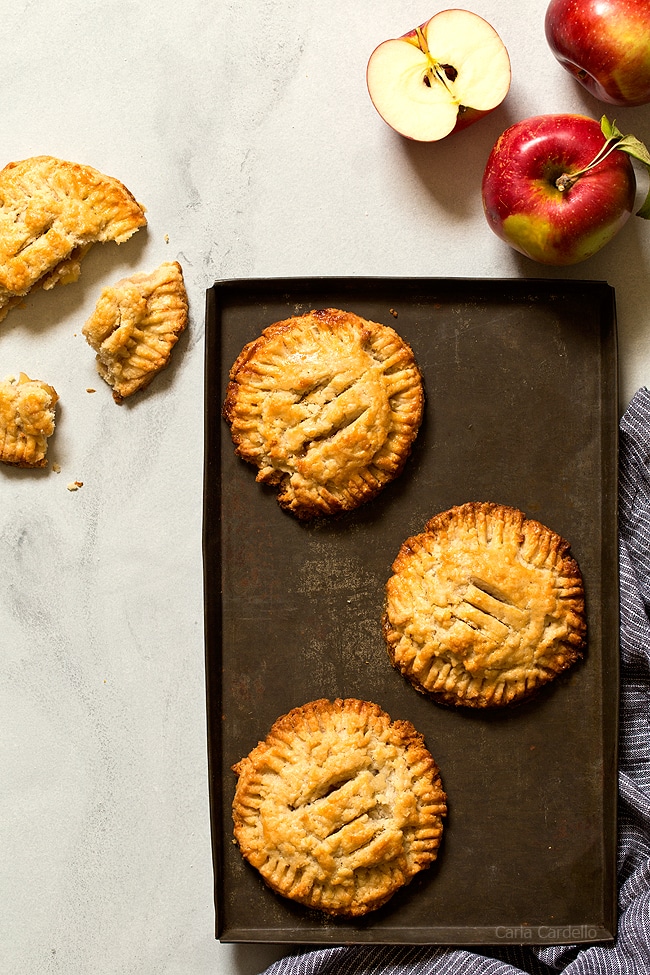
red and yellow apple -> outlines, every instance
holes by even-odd
[[[509,90],[511,79],[510,59],[504,44],[494,28],[478,15],[462,9],[449,9],[437,13],[425,23],[402,36],[384,41],[373,52],[368,62],[366,79],[370,98],[381,117],[396,131],[409,139],[426,142],[436,141],[471,124],[501,104]]]
[[[650,0],[551,0],[546,12],[545,27],[546,38],[555,57],[590,93],[603,102],[625,106],[635,106],[650,103]]]
[[[606,124],[578,114],[537,115],[514,124],[499,137],[489,156],[482,182],[482,198],[487,221],[494,232],[515,249],[535,261],[550,265],[571,265],[587,259],[608,243],[627,221],[634,208],[636,185],[635,173],[627,149],[617,150],[616,144],[627,145],[624,138],[645,149],[631,137],[621,137],[616,129],[613,138],[607,139],[602,126]]]

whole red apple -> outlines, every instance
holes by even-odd
[[[650,0],[551,0],[546,12],[545,23],[546,38],[555,57],[590,93],[603,102],[626,106],[642,105],[650,102]]]
[[[581,114],[537,115],[514,124],[499,137],[490,154],[482,181],[483,206],[489,225],[496,234],[521,253],[538,262],[551,265],[571,265],[587,259],[599,250],[621,229],[633,210],[636,187],[635,173],[628,155],[614,148],[592,167],[592,162],[613,140],[607,140],[598,122]]]

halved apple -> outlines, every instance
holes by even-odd
[[[435,14],[430,20],[401,37],[384,41],[372,53],[367,66],[367,85],[371,100],[381,117],[401,135],[414,140],[426,142],[436,141],[467,126],[494,109],[505,99],[511,83],[511,64],[505,45],[493,27],[477,14],[461,9],[448,9]]]

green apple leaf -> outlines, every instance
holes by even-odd
[[[615,121],[611,124],[606,116],[601,116],[601,130],[606,139],[608,140],[621,137],[622,133],[617,129]]]
[[[616,148],[626,152],[646,165],[650,167],[650,153],[644,144],[639,141],[635,136],[624,136],[618,142]]]
[[[612,143],[612,147],[625,152],[645,165],[650,173],[650,153],[647,147],[633,135],[624,135],[617,127],[615,121],[610,123],[604,115],[601,120],[601,130],[608,141]],[[650,220],[650,189],[646,199],[636,215]]]

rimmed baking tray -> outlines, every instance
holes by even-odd
[[[578,281],[373,278],[222,280],[208,290],[206,318],[204,549],[208,739],[217,937],[224,941],[293,943],[526,944],[580,943],[612,940],[615,929],[616,764],[618,681],[617,466],[618,411],[615,294],[606,283]],[[394,718],[411,719],[439,764],[450,804],[439,860],[379,910],[356,922],[329,918],[276,896],[244,861],[232,840],[233,765],[264,737],[276,717],[316,697],[374,700]],[[587,659],[532,701],[505,713],[469,713],[442,708],[419,696],[389,664],[380,629],[384,586],[400,544],[435,512],[468,500],[492,500],[516,506],[569,539],[586,581],[589,636]],[[274,321],[327,305],[339,307],[394,327],[412,346],[426,382],[426,416],[411,457],[402,475],[369,505],[334,520],[302,524],[278,508],[273,491],[256,484],[254,469],[236,458],[221,409],[230,366],[245,343]]]

